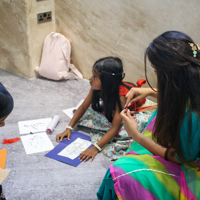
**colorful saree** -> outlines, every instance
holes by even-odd
[[[133,142],[131,146],[131,150],[124,156],[119,159],[111,165],[103,181],[97,194],[98,199],[102,199],[106,200],[104,193],[110,194],[115,198],[112,199],[126,200],[179,200],[195,200],[200,199],[200,172],[198,167],[193,168],[184,164],[180,165],[170,162],[158,156],[153,155],[147,150],[137,143]],[[143,134],[152,139],[152,130],[154,126],[155,118],[152,117],[147,127],[143,132]],[[110,179],[111,179],[115,182],[107,184]],[[200,162],[196,162],[199,167],[200,167]],[[110,195],[109,200],[113,198]],[[117,194],[114,196],[113,191]]]

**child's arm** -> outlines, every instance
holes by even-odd
[[[120,95],[120,100],[122,109],[125,107],[126,103],[126,98],[123,94],[121,97]]]
[[[106,144],[110,142],[110,141],[118,132],[121,125],[121,120],[120,111],[118,106],[116,106],[116,109],[113,117],[112,126],[102,138],[97,144],[100,148],[103,148]],[[96,155],[99,151],[95,146],[92,147],[82,152],[81,151],[81,155],[79,159],[82,161],[87,161],[90,157],[93,160]]]
[[[131,115],[129,109],[126,113],[126,109],[121,112],[122,120],[123,118],[123,123],[125,128],[128,133],[133,139],[135,141],[142,146],[152,153],[152,154],[157,155],[163,158],[165,158],[165,155],[167,148],[164,147],[160,145],[151,139],[140,133],[137,128],[138,128],[138,126],[136,122],[132,116]],[[167,156],[168,160],[175,163],[181,164],[176,158],[174,150],[171,149],[168,153]]]
[[[88,95],[87,96],[84,101],[79,108],[78,108],[69,124],[69,126],[74,127],[75,125],[83,115],[86,111],[91,103],[92,99],[93,90],[91,88],[90,91]],[[72,131],[71,129],[67,128],[66,129],[64,132],[57,135],[56,134],[56,138],[57,142],[62,141],[64,137],[67,137],[68,140],[70,140],[71,131]]]

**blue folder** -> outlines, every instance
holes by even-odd
[[[82,162],[79,159],[80,155],[74,159],[73,160],[69,158],[62,156],[58,155],[58,153],[60,153],[63,149],[74,141],[78,138],[84,139],[90,141],[90,136],[84,134],[76,131],[72,133],[70,137],[70,141],[69,141],[66,139],[61,142],[52,150],[45,155],[47,157],[63,162],[71,165],[76,167]],[[91,144],[88,148],[92,147],[92,145]]]

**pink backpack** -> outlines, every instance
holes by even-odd
[[[53,31],[52,33],[46,36],[43,47],[42,57],[40,67],[38,65],[35,69],[36,72],[40,74],[40,75],[49,79],[57,80],[68,79],[77,79],[79,80],[83,78],[82,74],[78,71],[74,65],[70,63],[71,46],[69,41],[66,37],[59,33],[54,33]]]

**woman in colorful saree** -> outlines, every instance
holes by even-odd
[[[192,200],[200,199],[200,159],[199,161],[200,153],[200,55],[199,46],[187,35],[181,32],[175,31],[167,31],[156,38],[149,45],[145,53],[145,75],[146,73],[146,59],[149,60],[157,76],[157,89],[152,88],[149,83],[150,88],[133,88],[127,95],[127,105],[149,95],[157,98],[158,106],[141,135],[137,128],[137,124],[131,115],[130,111],[125,109],[121,113],[125,129],[134,141],[130,147],[131,150],[124,156],[120,158],[110,166],[97,193],[98,199],[109,200],[115,199],[130,200],[167,200],[171,199]]]

